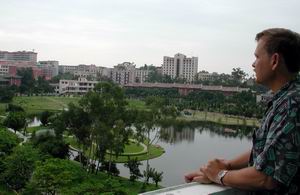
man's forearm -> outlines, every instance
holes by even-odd
[[[266,175],[263,173],[258,171],[253,167],[249,167],[238,170],[229,171],[225,176],[223,179],[224,186],[228,186],[241,189],[251,190],[268,189],[268,190],[273,189],[276,187],[276,183],[271,177]]]
[[[229,162],[227,162],[229,166],[228,165],[228,169],[232,170],[236,170],[244,168],[248,166],[248,163],[250,158],[251,150],[248,151],[233,159],[228,161]]]

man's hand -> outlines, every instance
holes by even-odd
[[[185,176],[185,181],[188,183],[192,182],[196,182],[204,184],[208,184],[213,182],[212,181],[208,179],[208,177],[201,171],[197,171],[195,172],[190,173],[186,175]]]
[[[210,180],[216,183],[218,183],[217,175],[221,170],[225,170],[229,168],[228,162],[227,164],[225,160],[218,159],[214,159],[214,160],[208,162],[208,164],[200,169],[200,171],[204,173],[209,179]]]

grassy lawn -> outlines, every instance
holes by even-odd
[[[156,158],[160,156],[165,152],[164,149],[158,146],[151,145],[150,148],[149,152],[149,156],[148,158],[147,153],[140,155],[128,155],[120,156],[117,158],[113,157],[112,159],[117,162],[120,163],[124,163],[128,161],[128,158],[132,159],[137,158],[138,161],[144,161],[142,160],[152,159]],[[107,155],[106,158],[109,159],[109,155]]]
[[[143,151],[144,148],[138,143],[131,142],[130,144],[125,146],[124,154],[125,153],[137,153]]]
[[[221,113],[203,112],[198,111],[194,111],[192,115],[188,116],[181,116],[177,118],[181,120],[192,121],[208,121],[221,124],[228,125],[240,125],[255,126],[259,126],[259,122],[258,119],[252,118],[244,118],[236,116],[231,116],[225,115]]]
[[[140,100],[131,99],[127,99],[128,103],[128,105],[130,108],[134,108],[135,109],[141,110],[146,108],[145,102]]]
[[[22,107],[26,110],[27,113],[31,114],[38,113],[42,112],[46,110],[51,111],[57,111],[62,110],[65,108],[67,108],[68,104],[72,102],[76,104],[80,99],[82,97],[67,97],[47,96],[18,96],[14,98],[12,103],[18,105]],[[129,99],[128,101],[129,107],[137,109],[144,109],[145,107],[145,102],[138,100]],[[6,104],[2,103],[0,103],[0,115],[5,113]]]
[[[139,152],[143,150],[143,147],[141,146],[137,146],[136,143],[131,142],[130,144],[125,146],[125,153],[127,153],[126,155],[124,154],[122,154],[117,158],[113,156],[112,155],[112,160],[118,163],[124,163],[128,161],[128,158],[132,158],[130,159],[136,158],[140,161],[150,159],[156,158],[160,156],[165,152],[163,148],[159,147],[160,146],[151,145],[149,151],[149,156],[145,153],[128,155],[128,153],[133,153]],[[71,137],[65,137],[66,142],[70,144],[72,146],[76,148],[79,148],[79,146],[75,139]],[[110,159],[110,155],[108,153],[105,158],[108,160]],[[89,154],[86,150],[85,155],[89,156]]]
[[[0,115],[3,115],[5,113],[6,105],[7,104],[1,103],[0,104]]]
[[[27,127],[27,129],[26,129],[28,133],[32,133],[42,129],[48,129],[48,127],[40,126],[37,126],[33,127]]]
[[[79,97],[66,97],[46,96],[33,96],[27,97],[23,96],[21,97],[15,97],[13,101],[13,103],[21,106],[25,109],[27,113],[38,113],[46,110],[51,111],[55,111],[62,110],[67,107],[69,103],[74,102],[72,103],[76,103],[79,101]]]

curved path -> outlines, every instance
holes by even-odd
[[[143,143],[139,143],[143,148],[143,150],[139,152],[125,153],[120,154],[123,156],[136,155],[140,155],[145,153],[149,150],[147,150],[147,146]],[[73,150],[79,151],[81,150],[74,147],[75,146],[70,145],[69,147]],[[129,139],[131,142],[138,143],[138,141],[134,139]],[[73,136],[68,136],[71,137],[75,137]],[[108,151],[107,154],[110,154]],[[95,144],[94,142],[93,144]]]
[[[138,155],[146,153],[148,150],[147,151],[147,146],[143,143],[139,143],[143,148],[144,149],[140,152],[130,153],[123,153],[120,155]],[[128,139],[132,142],[138,143],[137,140],[132,139]]]

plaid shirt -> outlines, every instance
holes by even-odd
[[[249,165],[271,177],[278,182],[278,189],[271,191],[259,191],[255,194],[300,194],[300,117],[300,81],[298,77],[297,79],[291,81],[281,88],[273,97],[269,103],[263,119],[262,120],[261,127],[254,131],[253,136],[253,145]]]

